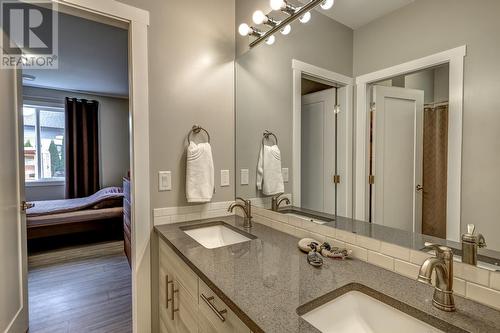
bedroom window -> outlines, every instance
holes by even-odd
[[[26,182],[39,182],[64,181],[65,177],[65,164],[64,147],[65,125],[65,117],[64,108],[39,106],[35,105],[23,104],[24,131],[24,149],[25,171],[25,178]]]

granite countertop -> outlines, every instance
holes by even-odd
[[[348,285],[364,286],[391,298],[401,306],[407,307],[422,319],[446,332],[500,332],[500,312],[488,307],[455,295],[457,311],[453,313],[447,313],[434,308],[432,304],[433,287],[418,282],[381,268],[356,259],[341,261],[325,259],[324,265],[320,268],[314,268],[307,263],[305,254],[297,248],[297,238],[255,222],[253,227],[250,231],[243,229],[243,218],[235,216],[165,225],[154,227],[157,233],[240,318],[244,322],[255,332],[320,332],[297,315],[298,308],[318,298]],[[179,228],[204,223],[209,221],[222,221],[257,237],[251,241],[214,249],[206,249]]]
[[[283,212],[312,214],[318,217],[327,219],[329,222],[322,225],[354,233],[404,247],[413,249],[419,251],[424,248],[426,242],[434,243],[447,246],[453,249],[454,254],[461,257],[461,243],[448,240],[427,235],[412,232],[377,224],[329,214],[328,213],[318,212],[294,206],[285,206],[279,210]],[[500,271],[500,252],[486,248],[478,248],[478,259],[483,262],[498,266]]]

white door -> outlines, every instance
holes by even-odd
[[[26,228],[25,215],[21,213],[21,197],[24,197],[24,172],[20,178],[20,168],[24,165],[20,161],[19,140],[22,133],[18,127],[22,113],[17,101],[21,101],[18,95],[22,91],[17,79],[18,74],[15,70],[5,69],[0,69],[0,91],[2,95],[0,99],[0,154],[1,158],[0,175],[0,282],[0,332],[11,333],[25,333],[28,327],[27,268],[26,243]]]
[[[335,132],[335,88],[333,88],[302,96],[301,125],[301,207],[316,211],[334,214],[336,205],[335,194],[336,189],[333,180],[335,173],[335,166],[336,146],[335,141],[336,137]]]
[[[419,90],[380,86],[373,86],[373,100],[375,104],[375,113],[373,127],[373,166],[374,184],[372,188],[373,199],[372,204],[372,214],[374,223],[409,231],[421,232],[422,185],[423,115],[424,92]]]

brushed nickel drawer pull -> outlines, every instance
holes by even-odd
[[[167,274],[165,278],[166,284],[165,283],[166,293],[166,309],[168,309],[168,302],[172,300],[169,296],[169,284],[173,284],[173,280],[169,280],[169,275]]]
[[[175,317],[174,316],[175,312],[178,312],[179,310],[179,308],[175,309],[175,294],[178,294],[179,290],[178,289],[174,289],[174,284],[172,280],[171,289],[172,296],[171,301],[172,301],[171,308],[171,320],[173,321]]]
[[[201,297],[209,307],[217,316],[222,322],[225,322],[226,319],[224,318],[223,314],[226,314],[228,309],[218,310],[212,302],[214,299],[213,295],[207,298],[202,292]]]

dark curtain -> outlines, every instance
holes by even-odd
[[[437,106],[429,105],[424,108],[424,127],[423,166],[423,186],[424,184],[422,215],[422,230],[423,234],[446,239],[446,216],[447,194],[447,182],[448,128],[448,104],[442,104]]]
[[[66,118],[66,141],[65,145],[66,153],[66,198],[76,198],[85,197],[93,194],[99,190],[99,160],[98,129],[98,102],[82,99],[66,98],[65,104]]]

